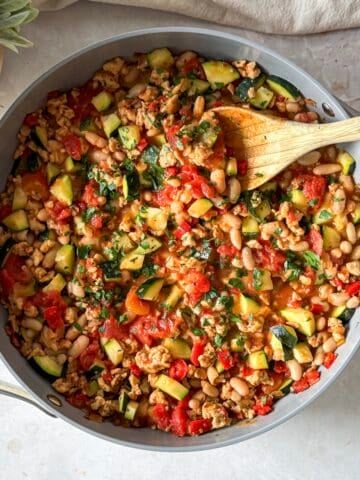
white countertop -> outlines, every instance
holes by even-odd
[[[59,420],[51,419],[28,404],[0,396],[0,478],[15,480],[141,480],[163,479],[170,474],[172,480],[187,480],[195,476],[197,480],[224,480],[249,478],[253,480],[351,480],[359,478],[360,382],[360,351],[341,376],[324,394],[302,413],[273,431],[245,443],[221,449],[191,454],[163,454],[139,451],[114,445],[90,436]],[[44,13],[34,24],[27,26],[26,33],[35,42],[35,48],[6,56],[4,69],[0,81],[0,103],[5,109],[24,88],[48,68],[79,48],[121,32],[139,28],[170,25],[207,25],[206,23],[175,15],[148,10],[82,2],[57,13]],[[290,37],[272,36],[214,26],[218,29],[235,32],[269,46],[290,58],[303,67],[336,94],[360,109],[360,65],[358,54],[360,47],[360,31],[355,30],[303,37]],[[0,361],[0,378],[10,382],[14,379]]]

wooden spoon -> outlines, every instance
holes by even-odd
[[[360,117],[351,118],[347,120],[325,124],[310,124],[292,121],[265,113],[260,113],[246,108],[229,106],[214,108],[221,123],[224,134],[225,144],[233,149],[237,158],[247,160],[248,164],[247,174],[241,180],[243,190],[251,190],[260,186],[275,176],[301,156],[311,151],[334,143],[349,142],[360,140]]]

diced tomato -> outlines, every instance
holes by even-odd
[[[81,142],[79,137],[73,134],[68,134],[70,135],[65,136],[62,141],[66,151],[74,160],[80,160],[82,155],[82,149]]]
[[[189,403],[192,397],[191,393],[189,393],[186,397],[181,400],[179,400],[176,406],[176,407],[184,409],[188,409],[189,407]]]
[[[63,327],[64,326],[63,311],[60,307],[56,306],[53,306],[46,308],[43,310],[43,314],[44,318],[49,326],[52,330],[56,330]]]
[[[214,108],[219,107],[224,105],[224,102],[220,100],[214,100],[216,101],[212,102],[211,107]]]
[[[203,295],[209,291],[211,287],[211,283],[209,277],[205,274],[195,269],[189,269],[187,273],[186,280],[187,285],[188,283],[190,293],[189,294],[189,298],[192,303],[196,303]]]
[[[329,369],[332,365],[336,359],[338,355],[333,352],[327,352],[324,357],[323,366],[324,364],[325,368]]]
[[[320,372],[317,370],[310,370],[304,374],[304,377],[308,382],[310,386],[318,382],[320,378]]]
[[[274,371],[277,373],[286,373],[288,372],[288,368],[285,362],[281,361],[275,361],[274,366]]]
[[[291,388],[294,393],[299,393],[309,388],[310,384],[309,383],[305,377],[304,377],[299,380],[294,382],[293,383],[291,387]]]
[[[178,187],[175,187],[169,184],[167,184],[164,188],[159,191],[154,193],[153,195],[153,199],[155,203],[156,203],[160,206],[168,206],[173,201],[175,196],[178,191]]]
[[[186,62],[184,64],[181,69],[181,70],[186,76],[190,73],[194,74],[195,75],[201,79],[205,79],[205,75],[203,70],[202,65],[198,57],[197,56],[190,59]]]
[[[360,290],[360,281],[355,281],[345,286],[345,290],[350,296],[354,296],[359,294]]]
[[[21,182],[23,190],[29,195],[34,192],[40,195],[41,200],[45,201],[49,196],[49,192],[47,180],[44,174],[41,170],[34,172],[28,172],[22,175]]]
[[[79,361],[81,368],[85,371],[89,370],[92,365],[97,357],[99,356],[99,350],[100,352],[98,340],[94,342],[90,343],[86,349],[81,353],[79,357]]]
[[[114,377],[113,376],[109,371],[103,371],[101,375],[101,376],[105,383],[110,384]]]
[[[102,228],[103,226],[103,218],[100,214],[96,214],[92,216],[90,222],[91,227],[98,230]]]
[[[39,308],[43,308],[44,309],[52,306],[56,306],[64,310],[66,309],[67,305],[66,303],[58,291],[52,290],[54,291],[46,291],[48,292],[41,291],[37,292],[31,299],[32,303]]]
[[[199,340],[195,342],[194,342],[191,353],[190,360],[193,365],[198,366],[199,366],[199,356],[203,354],[205,349],[205,343],[203,340]]]
[[[170,428],[171,422],[171,412],[168,406],[164,404],[160,404],[158,403],[153,406],[151,411],[151,415],[155,422],[158,428],[162,430],[167,430]]]
[[[71,208],[70,208],[64,204],[58,201],[54,201],[54,204],[50,211],[50,215],[53,220],[63,223],[67,223],[70,217],[72,217],[72,212]]]
[[[206,419],[202,418],[202,419],[193,420],[189,422],[188,429],[189,435],[194,436],[202,434],[211,430],[212,426],[212,423],[210,419]]]
[[[190,232],[191,230],[191,225],[187,222],[185,221],[181,223],[173,233],[173,234],[176,239],[180,239],[186,233]]]
[[[0,283],[2,291],[2,295],[4,298],[8,298],[11,293],[12,293],[15,282],[13,279],[6,270],[2,269],[1,271],[0,269]]]
[[[87,405],[89,401],[89,397],[88,397],[84,394],[82,392],[78,392],[70,395],[66,397],[67,401],[73,406],[77,408],[85,408]]]
[[[269,241],[260,240],[264,248],[260,249],[257,249],[255,253],[256,254],[257,262],[263,267],[267,268],[273,272],[279,272],[283,269],[286,256],[282,251],[274,249],[271,245]]]
[[[184,359],[175,359],[171,364],[169,370],[169,376],[174,379],[178,381],[181,381],[186,377],[188,369],[187,364]]]
[[[283,382],[284,378],[284,374],[282,373],[278,373],[274,372],[269,372],[269,376],[272,380],[272,384],[264,384],[262,387],[262,391],[267,395],[271,394],[273,392],[278,391]]]
[[[181,117],[182,120],[186,123],[191,120],[192,116],[192,105],[190,104],[185,104],[180,108],[179,113]]]
[[[313,207],[314,209],[318,209],[321,205],[325,194],[327,185],[325,177],[321,176],[313,175],[305,175],[305,179],[303,186],[303,192],[308,201],[315,203]]]
[[[177,123],[168,128],[166,132],[166,138],[172,148],[172,149],[176,149],[181,148],[186,144],[186,141],[184,136],[181,137],[177,135],[181,128],[182,128],[182,124]]]
[[[247,172],[248,168],[248,164],[246,160],[238,160],[237,164],[238,170],[238,175],[243,176],[245,176]]]
[[[31,128],[35,127],[38,123],[38,115],[35,113],[30,113],[26,115],[24,120],[24,124]]]
[[[241,368],[241,375],[245,377],[250,376],[254,373],[254,369],[251,369],[253,368],[246,366],[248,365],[243,365]]]
[[[24,258],[12,253],[10,253],[5,262],[3,267],[15,282],[18,282],[22,284],[27,284],[33,279],[31,272],[25,263]]]
[[[97,182],[93,181],[90,181],[85,185],[84,190],[82,196],[82,200],[86,205],[87,206],[94,207],[98,207],[99,206],[99,202],[98,197],[99,199],[98,190],[98,186]]]
[[[143,373],[141,369],[138,367],[136,363],[132,363],[129,368],[130,368],[131,373],[137,377],[141,377],[142,373]]]
[[[78,95],[73,95],[70,93],[67,94],[67,98],[68,104],[75,112],[75,116],[74,120],[81,121],[85,118],[89,116],[94,116],[98,114],[91,102],[92,98],[99,93],[103,89],[100,83],[95,88],[92,83],[88,83],[78,89]]]
[[[141,343],[151,346],[154,339],[162,339],[171,336],[175,331],[179,322],[179,318],[168,316],[165,317],[153,315],[148,315],[146,316],[141,316],[131,323],[130,328],[130,333],[134,335]]]
[[[172,411],[171,418],[171,429],[173,433],[180,437],[186,435],[187,431],[188,416],[187,415],[185,410],[181,408],[177,407]]]
[[[317,255],[321,256],[323,251],[323,240],[322,236],[320,232],[314,228],[311,228],[308,234],[308,241],[310,245],[311,250],[315,252]]]
[[[220,361],[224,368],[224,370],[228,370],[234,366],[235,362],[233,357],[227,348],[223,348],[217,352],[217,357],[219,361]]]
[[[220,245],[217,249],[217,253],[222,256],[234,257],[238,252],[238,251],[233,245],[229,244],[222,244],[224,245]]]
[[[269,403],[263,404],[261,402],[254,404],[253,408],[257,415],[263,416],[266,415],[272,411],[272,405],[268,404]]]
[[[99,330],[102,337],[109,339],[114,338],[117,340],[123,340],[129,336],[129,328],[126,324],[124,325],[119,324],[115,317],[111,316],[107,319]]]
[[[0,221],[1,221],[5,218],[12,213],[12,209],[10,205],[4,205],[0,207]]]
[[[149,143],[148,141],[144,136],[140,141],[136,147],[136,149],[140,151],[141,152],[147,147]]]
[[[224,139],[224,136],[222,132],[220,132],[214,145],[212,148],[212,154],[206,159],[206,163],[209,169],[212,170],[210,169],[220,168],[223,164],[225,156],[226,150]]]
[[[315,303],[311,304],[311,312],[315,314],[319,314],[323,312],[324,310],[324,309],[323,305],[319,304],[313,304]]]
[[[129,291],[126,297],[125,302],[125,307],[128,312],[135,315],[146,315],[148,314],[150,310],[150,306],[149,302],[140,299],[136,294],[136,288],[134,287],[129,290]]]

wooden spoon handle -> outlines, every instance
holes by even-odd
[[[308,133],[312,138],[314,143],[313,145],[313,149],[328,145],[334,143],[351,142],[360,140],[360,117],[355,117],[347,120],[331,123],[317,125],[312,131]]]

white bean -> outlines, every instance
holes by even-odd
[[[80,335],[74,342],[68,352],[68,355],[73,358],[77,358],[87,347],[88,346],[90,341],[88,337],[84,335]]]
[[[207,376],[209,380],[210,384],[214,385],[217,378],[219,377],[219,373],[217,371],[215,367],[211,366],[209,366],[207,370]]]
[[[321,157],[321,153],[317,151],[312,151],[301,157],[296,161],[299,163],[299,164],[307,166],[308,165],[312,165],[318,162]]]
[[[241,191],[241,185],[238,179],[234,177],[231,177],[229,181],[229,193],[228,198],[229,196],[229,201],[234,204],[238,201]]]
[[[333,163],[334,164],[330,163],[331,164],[325,164],[319,165],[313,169],[313,173],[316,175],[327,175],[339,172],[341,170],[341,166],[339,164]]]
[[[230,380],[230,384],[233,389],[241,396],[244,397],[249,395],[249,389],[248,385],[246,381],[237,377],[232,377]]]
[[[354,224],[350,223],[348,223],[346,227],[346,233],[348,240],[351,244],[355,244],[357,239],[356,230]]]
[[[342,292],[340,293],[331,293],[328,298],[329,303],[332,305],[336,306],[340,306],[346,303],[349,298],[349,296],[346,292]]]
[[[216,169],[211,172],[210,176],[210,180],[211,182],[214,186],[218,193],[222,193],[225,191],[226,187],[225,175],[225,171],[222,169]]]
[[[247,247],[244,247],[242,250],[242,258],[244,265],[245,269],[250,271],[254,270],[255,264],[251,250]]]
[[[337,347],[337,344],[333,337],[330,337],[330,338],[326,340],[322,346],[325,353],[327,353],[335,351]]]
[[[234,228],[230,230],[230,234],[229,234],[231,242],[233,245],[233,246],[239,250],[241,250],[242,242],[241,233],[239,229],[234,229]]]
[[[290,375],[293,380],[296,381],[300,380],[302,376],[302,368],[298,361],[294,359],[293,359],[286,361],[286,364],[290,372]]]

